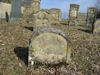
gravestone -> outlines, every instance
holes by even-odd
[[[86,26],[87,22],[87,13],[79,13],[78,15],[77,22],[78,20],[78,25],[80,25],[83,26],[81,25]]]
[[[94,34],[98,34],[99,33],[100,35],[100,19],[97,19],[94,24],[93,34],[94,32]]]
[[[34,62],[38,62],[44,64],[57,64],[62,62],[65,63],[70,61],[70,54],[71,52],[69,46],[69,42],[67,38],[66,37],[65,33],[62,31],[58,29],[53,28],[49,28],[45,27],[43,28],[41,28],[35,31],[34,32],[30,40],[29,51],[29,56],[28,60],[29,66],[33,66],[34,64]]]
[[[43,26],[49,26],[53,24],[58,23],[56,24],[60,23],[61,19],[61,13],[60,9],[42,9],[35,14],[34,15],[34,20],[33,18],[34,25],[39,27],[40,25],[40,27]]]
[[[51,18],[51,23],[59,23],[61,21],[61,17],[62,15],[61,10],[56,8],[53,8],[49,10]]]
[[[77,25],[77,19],[79,11],[79,5],[75,4],[70,4],[69,17],[69,25]]]
[[[88,9],[87,18],[87,26],[93,26],[94,23],[96,19],[97,15],[97,8],[93,7],[89,7]]]
[[[16,22],[16,21],[21,19],[21,0],[13,0],[12,3],[11,11],[10,16],[10,22]]]
[[[29,22],[33,23],[33,15],[39,11],[40,9],[40,4],[41,0],[31,0],[31,3],[30,4],[26,4],[24,5],[25,9],[23,14],[23,18],[25,21],[31,23]]]
[[[50,14],[48,10],[45,10],[43,9],[41,10],[35,14],[34,15],[34,19],[33,20],[35,28],[36,27],[43,27],[51,25],[50,24],[50,15],[48,14]]]

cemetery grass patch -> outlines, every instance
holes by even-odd
[[[81,30],[88,30],[88,28],[79,26],[69,26],[60,24],[58,25],[53,25],[52,27],[60,29],[66,33],[67,37],[71,42],[71,46],[72,52],[71,56],[72,60],[70,64],[65,65],[63,64],[59,66],[59,65],[54,67],[50,66],[42,65],[36,65],[38,66],[36,69],[36,67],[32,69],[28,68],[27,65],[27,58],[28,54],[29,40],[32,34],[32,30],[33,31],[35,30],[31,28],[34,27],[32,24],[12,24],[2,23],[4,24],[0,24],[0,74],[11,75],[31,75],[31,74],[35,75],[39,74],[37,75],[43,74],[41,75],[51,74],[55,74],[57,75],[58,73],[64,75],[68,74],[70,75],[74,74],[79,75],[92,75],[90,74],[97,75],[95,74],[99,75],[100,73],[100,58],[99,60],[100,54],[100,35],[94,35],[90,33],[83,31]]]

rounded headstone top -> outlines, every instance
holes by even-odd
[[[50,32],[58,34],[62,36],[68,41],[68,40],[64,32],[59,29],[53,28],[44,27],[44,28],[37,29],[33,34],[32,38],[33,38],[39,34],[41,33]]]
[[[31,36],[29,50],[30,51],[29,54],[30,52],[29,56],[32,57],[33,55],[33,59],[32,60],[34,61],[43,63],[48,64],[57,64],[61,62],[66,62],[66,53],[68,40],[67,42],[66,37],[64,33],[64,32],[58,29],[52,28],[40,28],[40,29],[34,32],[32,38]]]

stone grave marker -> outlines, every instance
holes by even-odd
[[[35,26],[36,25],[37,27],[41,26],[39,27],[44,26],[48,26],[56,23],[56,24],[60,23],[61,19],[61,13],[60,9],[43,9],[39,11],[35,14],[34,15],[33,19],[34,17],[33,21]]]
[[[25,22],[33,23],[34,16],[33,15],[37,13],[39,10],[40,12],[40,4],[41,0],[31,0],[31,2],[29,0],[28,0],[24,6],[25,7],[23,15],[23,20],[24,18]],[[30,3],[27,4],[27,2],[30,2]]]
[[[16,22],[16,21],[21,19],[21,0],[13,0],[12,3],[11,11],[10,16],[10,22]]]
[[[30,63],[27,65],[32,66],[34,65],[34,62],[39,62],[43,64],[58,64],[62,62],[65,63],[70,61],[70,54],[71,52],[69,46],[69,42],[67,38],[66,37],[65,33],[62,31],[58,29],[45,27],[43,28],[41,28],[35,31],[34,32],[30,40],[29,51],[28,63]]]
[[[92,26],[94,23],[96,19],[97,15],[97,8],[93,7],[89,7],[88,9],[87,18],[87,26]]]
[[[70,4],[69,17],[69,25],[77,25],[77,19],[79,12],[79,5],[75,4]]]

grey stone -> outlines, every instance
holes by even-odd
[[[17,19],[21,18],[21,0],[13,0],[12,4],[11,13],[10,15],[11,21]]]

